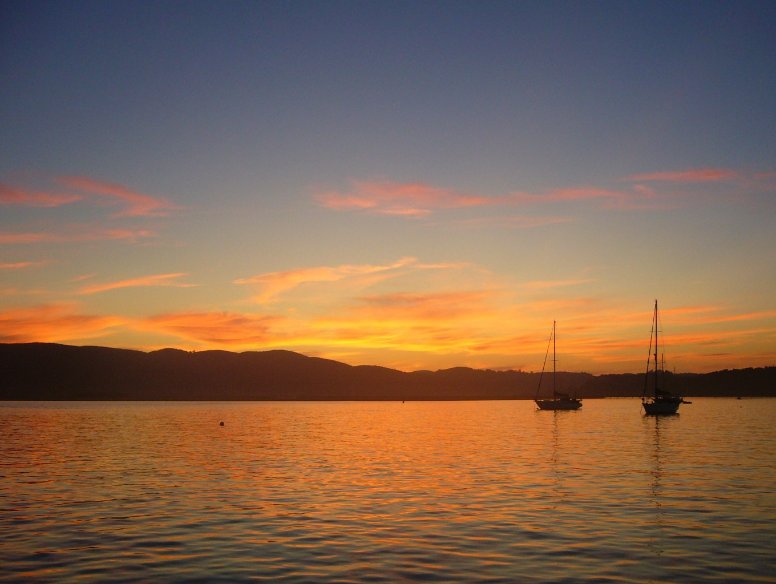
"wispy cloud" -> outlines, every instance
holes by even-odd
[[[486,302],[493,294],[488,291],[478,290],[476,291],[465,291],[418,293],[404,292],[365,296],[358,299],[363,305],[358,311],[359,315],[368,314],[371,318],[389,319],[393,321],[435,321],[455,319],[474,314],[480,316],[487,311]]]
[[[63,232],[0,232],[0,244],[25,244],[48,243],[66,243],[107,240],[135,241],[155,236],[154,232],[146,229],[113,229],[83,226],[79,227],[73,227]]]
[[[85,176],[62,176],[55,179],[58,183],[71,189],[82,192],[112,198],[115,203],[124,206],[123,210],[117,213],[116,216],[140,217],[155,217],[167,215],[171,211],[179,207],[162,198],[149,195],[135,191],[123,185],[96,180]]]
[[[337,210],[353,210],[366,211],[379,214],[412,217],[420,217],[425,216],[438,209],[471,207],[486,205],[491,201],[486,197],[472,195],[419,182],[369,181],[353,180],[349,191],[331,191],[319,193],[315,197],[322,206]]]
[[[82,200],[83,196],[75,194],[38,191],[31,191],[5,184],[0,183],[0,204],[5,205],[13,205],[35,207],[57,207],[73,203]]]
[[[47,261],[25,261],[21,262],[12,262],[0,263],[0,270],[18,270],[31,268],[46,265]]]
[[[235,346],[260,345],[276,340],[277,335],[272,332],[273,325],[283,320],[281,317],[227,312],[180,312],[156,315],[140,321],[137,325],[145,329],[178,336],[195,342],[223,346]]]
[[[425,217],[442,210],[487,208],[536,207],[566,203],[591,204],[603,209],[636,210],[657,210],[674,208],[680,204],[675,193],[665,193],[666,185],[685,185],[719,183],[734,183],[743,188],[747,181],[756,183],[759,189],[768,188],[774,173],[762,172],[751,175],[727,168],[698,168],[677,171],[673,170],[636,174],[621,178],[612,178],[605,182],[612,183],[615,188],[599,185],[577,185],[534,192],[517,190],[506,194],[489,196],[418,182],[351,180],[349,189],[323,191],[313,195],[320,205],[333,210],[359,212],[415,218]],[[573,220],[569,215],[536,217],[524,215],[510,217],[486,218],[470,218],[456,223],[466,225],[490,224],[511,227],[532,227]]]
[[[592,186],[585,186],[555,189],[543,192],[527,192],[519,191],[497,196],[486,196],[461,192],[421,183],[353,181],[350,191],[331,191],[314,195],[319,204],[331,210],[364,212],[413,218],[426,217],[440,210],[458,209],[528,207],[552,204],[594,202],[605,208],[636,209],[656,207],[653,190],[638,184],[628,189],[610,189]],[[457,222],[474,227],[479,224],[500,225],[507,227],[534,227],[572,221],[572,216],[544,216],[514,215],[494,218],[475,218]]]
[[[180,278],[189,275],[185,273],[169,273],[167,274],[161,274],[151,275],[111,282],[91,285],[83,287],[79,290],[79,294],[85,295],[89,295],[118,289],[134,287],[152,287],[156,286],[184,288],[196,286],[195,285],[176,281]]]
[[[77,306],[73,304],[49,304],[36,306],[10,309],[0,312],[0,342],[12,343],[19,342],[58,342],[99,337],[126,323],[125,319],[115,316],[106,316],[82,314],[77,311]]]
[[[361,285],[367,282],[371,283],[389,277],[399,269],[413,265],[426,269],[437,267],[419,264],[416,258],[402,258],[390,264],[382,265],[363,264],[359,265],[320,266],[303,268],[292,270],[266,273],[235,280],[234,283],[240,285],[250,285],[258,288],[258,293],[255,297],[256,301],[261,303],[270,302],[283,293],[309,283],[337,282],[347,279],[357,279]]]
[[[625,179],[631,181],[691,183],[718,182],[729,181],[740,177],[739,173],[731,169],[713,168],[702,168],[700,169],[691,169],[680,171],[666,171],[633,175]]]

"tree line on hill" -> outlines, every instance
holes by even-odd
[[[281,350],[243,352],[211,351],[192,352],[170,349],[148,352],[92,346],[82,347],[45,343],[0,344],[0,400],[429,400],[534,399],[540,375],[534,372],[482,370],[460,367],[435,371],[404,372],[377,366],[352,366],[339,362]],[[776,396],[776,366],[720,371],[703,374],[666,374],[667,388],[686,396]],[[640,396],[644,386],[644,374],[617,374],[595,375],[585,373],[557,372],[558,389],[585,398],[622,397]]]

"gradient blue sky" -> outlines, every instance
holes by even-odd
[[[645,363],[653,298],[660,298],[669,365],[681,372],[776,364],[776,3],[760,2],[3,2],[0,13],[0,342],[50,341],[153,349],[166,346],[239,350],[285,348],[341,360],[411,369],[455,366],[538,369],[553,318],[558,321],[559,368],[597,372],[642,370]]]

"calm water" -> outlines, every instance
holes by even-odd
[[[424,581],[501,582],[623,581],[628,582],[776,582],[776,399],[696,399],[675,418],[643,418],[638,399],[587,400],[579,412],[536,412],[532,402],[140,403],[0,403],[0,581],[113,581],[226,580],[381,582]]]

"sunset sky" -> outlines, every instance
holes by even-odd
[[[597,373],[642,371],[647,357],[653,301],[659,299],[669,369],[695,372],[776,364],[776,2],[733,2],[65,2],[5,1],[0,13],[0,342],[40,341],[143,349],[291,350],[355,364],[376,364],[410,371],[454,366],[540,370],[553,320],[558,322],[558,369]]]

